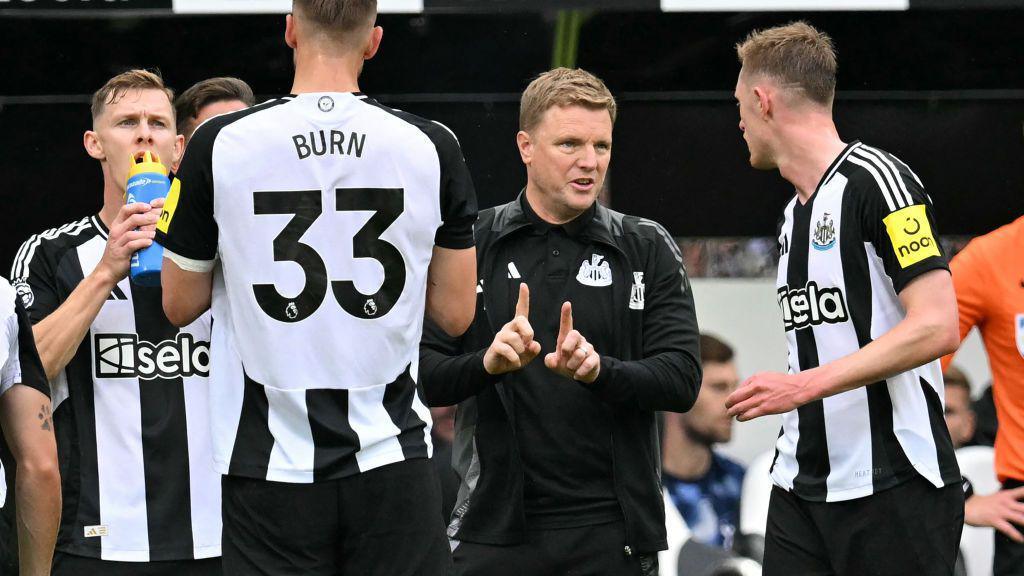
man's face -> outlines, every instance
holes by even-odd
[[[527,167],[529,183],[542,195],[542,200],[550,210],[573,215],[586,211],[596,200],[603,187],[605,175],[611,158],[612,124],[609,112],[605,109],[593,109],[575,105],[565,107],[555,106],[545,112],[540,122],[530,133],[520,132],[518,138],[522,158]]]
[[[777,167],[768,142],[767,125],[762,116],[761,109],[761,103],[752,86],[748,85],[745,76],[741,70],[734,93],[740,118],[739,128],[748,147],[751,166],[757,169],[769,170]]]
[[[703,365],[703,377],[700,391],[693,408],[682,416],[682,422],[685,432],[694,440],[709,445],[727,442],[731,439],[732,427],[732,420],[727,414],[726,399],[737,387],[740,380],[734,362],[708,362]]]
[[[962,447],[970,441],[974,434],[975,422],[975,416],[971,404],[970,394],[963,386],[945,386],[945,419],[955,448]]]
[[[154,151],[165,166],[170,167],[178,161],[184,139],[176,134],[172,105],[165,93],[161,90],[147,89],[143,90],[130,90],[114,103],[107,104],[99,117],[94,120],[94,130],[86,133],[86,146],[91,156],[108,164],[109,174],[117,186],[124,188],[133,156],[140,151]]]
[[[204,122],[212,117],[231,112],[244,109],[248,107],[245,103],[239,100],[225,100],[210,103],[203,106],[198,110],[195,119],[191,121],[188,137]]]

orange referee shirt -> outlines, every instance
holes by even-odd
[[[979,329],[986,349],[993,377],[993,395],[999,424],[995,447],[995,468],[1001,482],[1007,479],[1024,480],[1024,216],[1009,224],[971,241],[950,263],[958,304],[961,341],[975,325]],[[951,355],[943,359],[943,369],[950,363]]]

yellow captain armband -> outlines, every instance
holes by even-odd
[[[937,241],[933,235],[927,215],[925,205],[912,205],[904,208],[890,214],[882,219],[892,243],[893,249],[901,267],[906,268],[931,256],[940,256]]]
[[[160,231],[166,234],[170,223],[173,218],[180,194],[180,180],[176,178],[172,182],[156,227]]]

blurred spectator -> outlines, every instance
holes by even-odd
[[[447,523],[455,503],[459,486],[459,481],[452,465],[452,444],[454,436],[454,422],[456,410],[455,406],[429,408],[433,422],[431,437],[433,445],[433,454],[432,458],[440,483],[442,495],[442,518]]]
[[[738,373],[733,360],[734,353],[731,347],[717,338],[702,334],[700,338],[703,373],[701,389],[694,407],[686,414],[664,413],[663,468],[662,481],[670,497],[692,532],[692,540],[707,545],[731,548],[738,521],[739,502],[744,472],[742,465],[712,450],[716,444],[728,442],[731,438],[733,420],[726,414],[725,400],[739,383]]]
[[[955,366],[949,366],[944,373],[945,393],[945,418],[955,450],[971,443],[975,429],[975,416],[972,405],[970,383],[963,371]]]

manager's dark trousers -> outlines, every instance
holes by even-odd
[[[583,527],[529,531],[524,543],[511,546],[498,546],[451,540],[456,576],[563,576],[569,574],[576,576],[656,576],[658,572],[657,554],[627,554],[625,530],[622,521]]]

